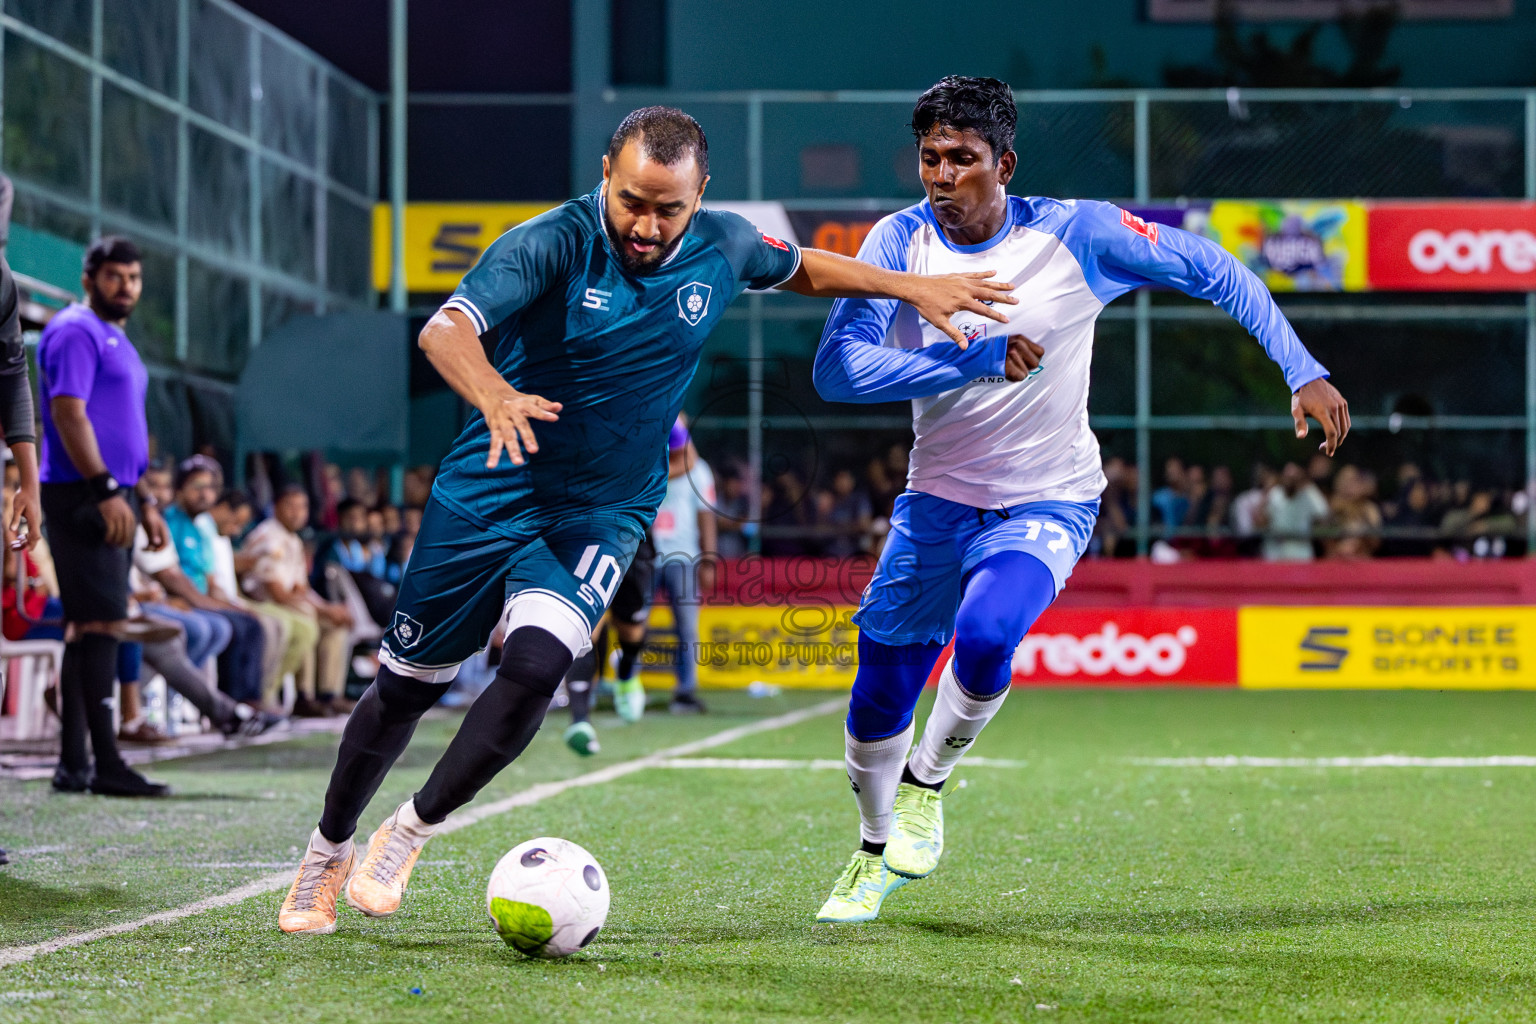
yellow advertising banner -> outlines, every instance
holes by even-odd
[[[1239,685],[1252,688],[1392,688],[1471,689],[1536,688],[1536,608],[1516,606],[1472,607],[1244,607],[1238,612]]]
[[[789,606],[705,606],[700,609],[700,641],[693,655],[701,686],[744,689],[756,681],[783,688],[828,689],[851,688],[856,674],[858,631],[851,621],[854,606],[802,605]],[[671,686],[678,647],[671,611],[664,603],[656,605],[650,620],[650,637],[642,657],[642,676],[648,685]]]
[[[1366,254],[1367,209],[1362,203],[1343,201],[1280,201],[1266,202],[1221,200],[1213,202],[1207,210],[1192,206],[1186,213],[1183,227],[1215,240],[1257,274],[1271,291],[1350,292],[1368,290]]]
[[[418,203],[407,204],[405,211],[405,268],[408,292],[452,292],[485,248],[505,231],[554,207],[549,203]],[[390,282],[391,240],[391,207],[380,203],[373,210],[373,283],[378,291],[388,290]]]

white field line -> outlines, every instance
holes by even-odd
[[[674,769],[803,770],[845,770],[845,761],[838,759],[781,759],[671,758],[656,766],[661,768]],[[1027,766],[1028,761],[979,757],[969,757],[960,762],[962,767],[1020,768]]]
[[[1478,757],[1430,757],[1399,755],[1384,755],[1360,757],[1284,758],[1227,755],[1210,757],[1160,758],[1128,758],[1127,763],[1156,767],[1261,768],[1457,768],[1536,767],[1536,756],[1517,755]]]
[[[845,708],[848,700],[845,696],[764,720],[728,729],[711,736],[560,781],[537,784],[507,798],[454,813],[436,831],[437,835],[449,834],[508,811],[534,804],[570,790],[606,783],[692,753],[725,745],[750,735],[784,728]],[[148,926],[172,922],[285,888],[292,883],[293,868],[261,877],[224,893],[134,920],[64,936],[29,945],[0,949],[0,968],[106,937],[135,931]]]

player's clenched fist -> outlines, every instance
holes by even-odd
[[[1005,376],[1008,381],[1021,382],[1040,366],[1044,351],[1042,346],[1021,335],[1012,335],[1008,337],[1005,359]]]
[[[538,446],[530,420],[556,421],[563,404],[550,401],[539,396],[522,393],[508,387],[506,394],[490,402],[482,409],[490,434],[490,448],[487,463],[488,468],[497,467],[504,448],[514,465],[522,465],[525,461],[523,450],[530,454],[538,452]]]

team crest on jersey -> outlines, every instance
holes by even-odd
[[[423,626],[416,620],[404,612],[396,610],[392,630],[399,642],[401,649],[407,649],[415,645],[420,639],[424,632]]]
[[[1155,245],[1158,241],[1159,231],[1157,222],[1149,222],[1127,210],[1121,210],[1121,225],[1146,238]]]
[[[697,326],[707,314],[712,290],[709,285],[694,281],[679,288],[676,298],[680,317],[691,326]]]

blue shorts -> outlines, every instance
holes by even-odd
[[[1023,552],[1036,557],[1051,570],[1058,594],[1088,545],[1098,514],[1098,499],[1087,502],[1044,501],[1027,503],[1004,509],[979,509],[909,489],[896,499],[890,532],[877,567],[853,620],[863,633],[884,644],[896,646],[934,642],[947,643],[952,637],[965,577],[985,558],[1003,552]]]
[[[646,523],[638,513],[587,512],[578,517],[531,511],[494,532],[471,522],[433,498],[428,504],[400,587],[392,622],[381,644],[381,660],[398,673],[438,681],[452,677],[456,666],[483,649],[511,601],[520,595],[537,600],[563,617],[576,637],[585,626],[586,642],[612,600],[644,534]]]

